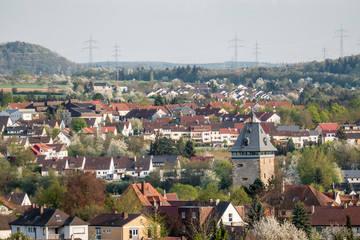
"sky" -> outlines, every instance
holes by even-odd
[[[325,58],[338,58],[340,54],[340,41],[335,32],[342,26],[348,37],[344,38],[344,55],[360,54],[360,0],[354,0],[30,0],[0,0],[0,43],[15,41],[22,41],[41,45],[75,62],[81,63],[89,61],[89,51],[83,48],[87,46],[84,42],[91,37],[96,40],[98,49],[93,49],[93,62],[106,61],[114,61],[114,47],[117,43],[120,50],[118,61],[163,61],[177,63],[205,63],[231,61],[234,57],[234,49],[229,41],[237,36],[243,46],[238,49],[238,61],[255,61],[254,48],[256,41],[259,45],[259,62],[282,63],[304,62],[316,60],[320,61],[324,59],[323,47],[325,50]]]

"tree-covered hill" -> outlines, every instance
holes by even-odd
[[[31,74],[41,74],[39,73],[55,74],[53,73],[60,74],[62,73],[67,74],[71,74],[79,68],[78,64],[72,62],[52,51],[39,45],[22,42],[16,41],[18,42],[11,42],[0,44],[0,74],[11,74],[17,71],[25,71]]]

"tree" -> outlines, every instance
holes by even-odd
[[[221,161],[219,161],[217,162],[214,170],[219,178],[220,178],[220,189],[228,189],[231,187],[232,183],[232,165],[229,161],[225,160]]]
[[[127,212],[132,214],[136,214],[141,213],[143,208],[141,203],[136,193],[133,189],[129,187],[120,197],[116,199],[115,204],[115,210],[119,212]]]
[[[165,216],[161,215],[157,210],[158,209],[150,209],[145,213],[146,219],[143,223],[144,227],[146,228],[145,230],[149,239],[154,239],[159,240],[169,235],[168,234],[166,227],[166,221]]]
[[[107,151],[107,156],[118,157],[125,156],[129,155],[128,148],[128,147],[124,140],[118,139],[119,140],[115,140],[111,141],[111,142]]]
[[[217,224],[215,220],[213,222],[213,226],[212,235],[210,239],[211,240],[224,240],[228,239],[228,232],[226,231],[222,221],[222,219],[221,219],[219,227],[218,228]]]
[[[191,140],[187,141],[187,142],[185,146],[185,157],[190,158],[193,156],[195,156],[196,152],[194,146],[194,142]]]
[[[104,96],[100,93],[96,93],[93,97],[92,99],[95,101],[104,100]]]
[[[82,129],[87,127],[86,122],[83,118],[75,118],[77,119],[73,119],[72,124],[72,130],[76,132],[78,132]]]
[[[339,140],[347,140],[348,139],[342,127],[340,127],[337,132],[337,136]]]
[[[292,139],[293,138],[290,138],[287,143],[286,147],[286,151],[289,152],[293,152],[295,149],[295,145]]]
[[[243,187],[239,186],[232,188],[230,192],[230,201],[231,201],[233,205],[237,206],[238,205],[242,205],[248,203],[250,203],[252,200],[245,191]]]
[[[49,207],[54,208],[60,208],[62,204],[65,192],[66,192],[66,188],[63,186],[61,186],[58,180],[55,180],[50,187],[49,187],[43,191],[39,200],[39,204],[42,205],[47,204]]]
[[[307,235],[303,231],[298,229],[292,224],[286,221],[282,224],[278,224],[280,223],[273,217],[264,217],[259,221],[254,224],[252,229],[251,232],[257,239],[268,240],[286,240],[290,239],[303,240],[308,240]]]
[[[177,183],[173,185],[169,191],[171,193],[176,193],[179,199],[179,200],[186,201],[193,201],[197,199],[199,194],[199,189],[190,185],[189,185]]]
[[[249,223],[251,227],[253,227],[255,223],[259,221],[263,218],[265,217],[265,210],[260,201],[258,196],[256,194],[252,201],[251,208],[251,209],[248,215],[249,217]]]
[[[249,196],[253,198],[256,195],[258,195],[265,190],[265,186],[263,182],[258,178],[256,179],[255,179],[253,184],[252,184],[248,187],[244,187],[244,189]]]
[[[105,189],[105,185],[102,179],[97,179],[95,173],[85,172],[87,173],[78,172],[68,177],[66,187],[67,193],[64,197],[62,206],[65,212],[70,215],[79,214],[86,206],[91,205],[96,205],[103,206],[104,202],[106,198]]]
[[[134,135],[138,135],[139,133],[139,131],[141,131],[143,127],[141,120],[136,118],[131,118],[129,121],[131,124],[134,131]]]
[[[154,105],[157,106],[163,106],[167,103],[165,103],[165,100],[161,95],[157,95],[155,98]]]
[[[31,238],[27,235],[23,234],[25,233],[20,232],[16,232],[6,239],[7,240],[30,240]]]
[[[348,231],[347,238],[347,240],[353,240],[354,238],[354,234],[352,228],[351,219],[349,213],[346,217],[346,227]]]
[[[302,202],[298,202],[295,206],[292,213],[293,217],[292,220],[292,224],[298,229],[304,231],[309,239],[310,239],[312,233],[312,229],[310,223],[309,217],[306,210],[304,205]]]

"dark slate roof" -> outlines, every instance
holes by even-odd
[[[44,136],[42,137],[29,137],[29,142],[32,146],[33,145],[37,143],[46,143],[44,144],[50,143],[51,139],[51,136]]]
[[[177,155],[157,155],[153,156],[152,162],[155,163],[172,163],[172,164],[176,163],[179,158],[179,156]]]
[[[278,126],[278,129],[276,130],[281,131],[300,131],[300,129],[298,125],[281,125],[283,126]]]
[[[16,193],[12,192],[8,194],[4,194],[4,198],[10,202],[16,205],[21,205],[26,195],[26,193]]]
[[[5,230],[11,230],[9,223],[15,220],[16,218],[16,216],[14,215],[0,215],[0,231]]]
[[[261,126],[260,123],[248,122],[250,123],[246,123],[241,132],[238,138],[233,146],[230,151],[233,152],[265,152],[263,151],[274,152],[278,150],[272,145],[272,144],[269,138]]]
[[[1,128],[6,127],[10,117],[8,116],[0,116],[0,129],[3,129]]]
[[[159,110],[155,109],[131,109],[125,116],[125,118],[150,118]]]
[[[107,83],[94,83],[94,86],[100,86],[101,87],[102,86],[103,87],[107,86]]]
[[[41,226],[54,227],[58,227],[71,224],[72,225],[87,225],[87,223],[77,218],[76,220],[72,219],[68,220],[68,218],[72,218],[74,217],[71,217],[67,214],[58,209],[54,209],[46,208],[43,209],[43,213],[41,215],[40,208],[36,208],[25,214],[16,220],[10,223],[10,225],[33,226]],[[59,216],[59,218],[56,217]]]
[[[360,170],[344,170],[344,174],[346,178],[360,178]]]
[[[121,227],[131,221],[140,216],[142,214],[128,214],[128,217],[126,218],[125,219],[123,214],[106,213],[102,213],[89,220],[90,226],[106,226],[117,227]]]
[[[88,157],[85,163],[84,170],[109,170],[111,165],[111,157]]]

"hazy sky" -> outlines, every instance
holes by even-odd
[[[244,48],[239,49],[238,61],[255,61],[254,46],[256,40],[262,50],[258,60],[271,63],[323,60],[322,48],[327,48],[326,57],[333,58],[339,57],[339,39],[335,37],[335,31],[342,25],[350,37],[344,39],[344,55],[360,54],[360,0],[127,0],[0,0],[0,42],[23,41],[42,45],[75,62],[88,62],[88,51],[82,50],[85,41],[89,39],[91,33],[93,38],[99,42],[97,46],[101,49],[93,51],[93,61],[103,61],[114,60],[112,50],[117,43],[121,51],[120,61],[165,61],[183,63],[200,63],[230,61],[234,54],[229,42],[237,34],[238,38],[243,40]]]

